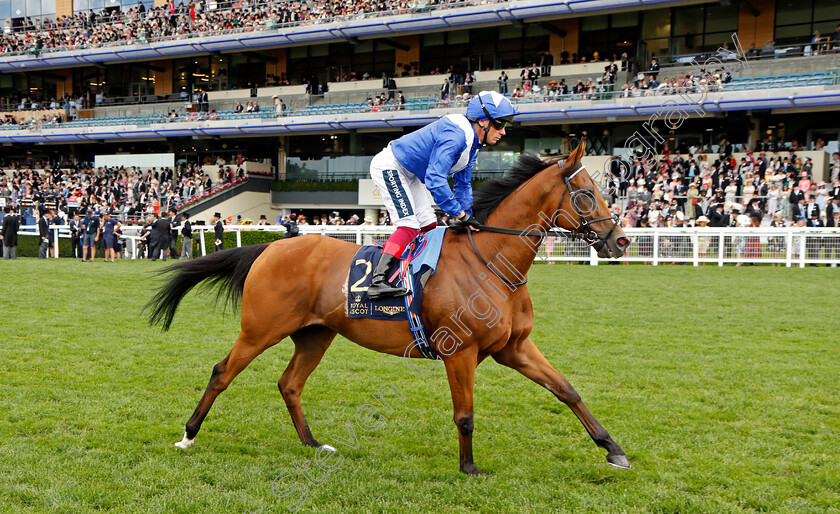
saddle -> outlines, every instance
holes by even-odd
[[[399,276],[392,282],[408,289],[411,293],[402,297],[384,298],[374,301],[367,298],[367,290],[371,283],[373,270],[381,257],[383,244],[379,242],[361,247],[354,256],[348,277],[347,291],[348,301],[347,312],[349,318],[362,318],[382,320],[408,320],[414,343],[425,358],[433,359],[438,358],[428,341],[424,329],[420,312],[424,287],[429,277],[434,273],[440,253],[445,227],[441,227],[424,234],[419,234],[400,256],[398,269],[394,273]]]

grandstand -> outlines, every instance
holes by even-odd
[[[255,210],[274,216],[293,211],[378,215],[377,205],[360,202],[368,185],[347,186],[365,175],[370,158],[390,140],[448,113],[462,112],[470,93],[462,81],[468,71],[477,77],[471,91],[499,89],[515,102],[522,113],[500,146],[483,151],[475,172],[480,179],[503,172],[522,151],[561,154],[585,134],[592,162],[602,165],[610,155],[635,155],[641,133],[659,155],[683,154],[677,166],[688,168],[688,148],[695,149],[691,158],[711,164],[721,151],[777,151],[781,166],[789,148],[810,159],[811,182],[833,182],[833,152],[839,151],[840,67],[840,5],[832,0],[747,0],[742,2],[603,0],[497,2],[488,0],[360,3],[286,2],[109,2],[107,8],[93,0],[50,0],[21,4],[0,0],[4,28],[0,64],[0,162],[5,172],[38,162],[78,166],[94,162],[96,155],[171,153],[179,164],[232,163],[237,155],[269,167],[273,181],[249,181],[249,202],[262,195]],[[660,121],[664,104],[681,112],[679,126],[666,126]],[[211,199],[191,204],[192,213],[202,215],[221,205]],[[227,208],[244,213],[226,189]],[[444,77],[453,84],[448,98],[440,95]],[[628,198],[622,193],[614,197],[625,209]],[[294,185],[302,178],[317,185]],[[506,88],[498,82],[504,71]]]

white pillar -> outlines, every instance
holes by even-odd
[[[699,236],[696,231],[692,235],[691,239],[692,243],[692,250],[693,266],[698,268],[699,264]]]
[[[200,231],[200,243],[201,253],[202,257],[207,255],[206,248],[205,237],[205,233],[206,229],[204,230],[199,229]]]

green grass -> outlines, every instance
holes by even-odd
[[[320,486],[310,485],[301,512],[446,512],[653,511],[658,512],[837,511],[840,504],[840,353],[836,269],[538,265],[531,271],[529,284],[537,316],[533,338],[553,364],[571,381],[596,417],[625,450],[634,468],[626,472],[609,466],[571,411],[534,383],[490,360],[479,367],[476,380],[475,459],[489,477],[469,477],[458,473],[457,437],[444,373],[422,379],[410,373],[399,359],[374,353],[338,338],[309,382],[302,398],[311,428],[321,443],[347,433],[344,424],[383,382],[395,383],[407,397],[377,430],[365,432],[357,428],[358,449],[339,446],[344,462]],[[238,319],[213,308],[208,296],[188,295],[169,333],[146,327],[139,311],[150,295],[150,270],[162,268],[162,262],[92,263],[22,259],[0,263],[3,330],[0,364],[0,512],[119,512],[283,512],[289,502],[272,494],[273,478],[314,457],[314,450],[300,445],[276,385],[292,351],[288,340],[260,356],[217,401],[191,450],[174,449],[214,366],[229,351],[238,331]]]

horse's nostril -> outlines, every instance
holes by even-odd
[[[630,241],[628,238],[624,237],[620,237],[616,240],[618,244],[621,249],[625,249],[630,245]]]

